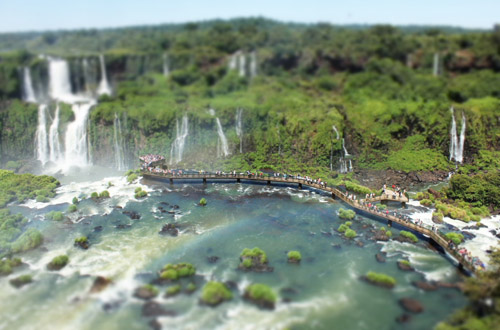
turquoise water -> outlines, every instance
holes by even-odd
[[[370,228],[383,226],[379,222],[358,215],[351,227],[359,233],[355,243],[343,238],[336,230],[342,222],[335,213],[343,204],[312,192],[283,187],[236,184],[163,184],[149,182],[150,197],[137,202],[132,196],[135,185],[127,186],[121,178],[107,178],[101,181],[63,186],[59,195],[51,205],[31,205],[12,207],[30,217],[32,225],[40,228],[47,239],[42,249],[26,253],[21,257],[29,264],[14,274],[32,273],[35,282],[19,290],[10,286],[5,278],[0,279],[0,290],[4,302],[0,314],[0,328],[117,329],[147,328],[151,318],[141,316],[143,301],[132,296],[136,287],[154,280],[162,266],[167,263],[190,262],[196,266],[198,275],[195,279],[198,288],[192,295],[182,294],[169,298],[162,297],[168,285],[159,286],[161,294],[155,301],[178,315],[158,318],[164,329],[182,328],[187,329],[283,328],[302,329],[429,329],[466,303],[465,297],[456,289],[442,289],[432,292],[424,292],[414,287],[410,282],[426,278],[454,282],[459,279],[455,268],[442,256],[426,248],[423,242],[416,245],[396,242],[380,243],[370,240]],[[43,214],[54,209],[65,210],[76,191],[103,190],[108,181],[113,181],[110,200],[98,203],[87,199],[80,203],[78,214],[63,222],[43,221]],[[233,300],[212,308],[200,305],[199,300],[202,284],[209,280],[234,282]],[[274,311],[262,310],[241,299],[244,288],[251,283],[266,283],[280,295]],[[274,273],[254,273],[237,270],[241,250],[258,246],[266,252]],[[423,304],[425,312],[412,316],[410,323],[400,324],[394,320],[404,312],[396,300],[403,297],[413,297]],[[369,271],[383,272],[396,278],[397,286],[391,290],[372,286],[358,279]],[[55,256],[64,253],[70,256],[70,264],[58,272],[48,272],[44,266]],[[110,277],[114,282],[100,293],[88,293],[96,275]],[[178,237],[158,235],[163,225],[174,221],[182,228]],[[73,240],[80,235],[88,235],[92,247],[85,251],[73,247]],[[286,255],[289,250],[300,250],[303,259],[300,265],[287,264]],[[411,261],[417,272],[404,272],[398,269],[395,261],[405,258]],[[162,201],[179,207],[176,216],[159,212]],[[122,214],[123,210],[139,212],[141,220],[133,220]],[[374,255],[381,251],[387,252],[387,262],[378,264]],[[209,200],[206,208],[195,205],[202,196]],[[207,262],[210,256],[220,257],[216,263]],[[125,209],[114,209],[119,204]],[[102,231],[94,230],[101,225]],[[362,248],[356,242],[363,242]]]

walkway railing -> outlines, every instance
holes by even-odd
[[[344,193],[338,189],[309,181],[302,178],[264,175],[247,175],[243,173],[232,173],[218,174],[205,172],[197,174],[193,173],[173,174],[168,174],[143,171],[142,174],[145,177],[158,177],[168,179],[172,182],[176,179],[201,179],[205,182],[208,180],[220,180],[235,179],[239,182],[243,180],[266,182],[269,184],[272,182],[285,183],[289,184],[294,183],[298,184],[300,189],[304,185],[322,191],[331,193],[332,198],[338,198],[349,205],[353,208],[369,213],[377,217],[386,219],[396,223],[404,227],[429,237],[446,251],[450,255],[457,260],[460,266],[475,274],[477,271],[473,263],[460,254],[457,249],[450,247],[450,240],[445,237],[444,233],[429,226],[424,224],[418,225],[407,220],[405,220],[394,215],[381,212],[365,205],[365,201],[352,200]]]

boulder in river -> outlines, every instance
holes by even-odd
[[[133,220],[139,220],[141,217],[142,216],[138,213],[134,211],[123,211],[122,213],[128,216]]]
[[[159,234],[163,235],[167,235],[174,236],[172,237],[178,236],[179,231],[176,225],[172,223],[171,223],[164,225],[159,233]]]
[[[169,310],[167,310],[164,308],[158,303],[154,301],[148,301],[143,305],[142,310],[142,315],[146,317],[168,316],[176,316],[176,312]]]
[[[98,276],[94,281],[94,282],[90,290],[90,293],[97,293],[103,291],[112,281],[109,279],[102,276]]]
[[[414,313],[421,313],[425,310],[424,309],[421,303],[415,299],[411,298],[400,298],[398,302],[406,311]]]
[[[378,252],[375,256],[377,261],[380,263],[384,263],[386,262],[385,253],[383,252],[379,253]]]
[[[438,287],[434,284],[429,282],[423,281],[415,281],[411,283],[416,287],[425,291],[434,291],[438,289]]]

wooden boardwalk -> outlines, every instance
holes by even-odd
[[[251,181],[265,183],[269,185],[272,183],[297,184],[300,190],[305,186],[331,194],[332,199],[337,198],[341,200],[352,208],[372,215],[378,218],[386,220],[389,227],[394,223],[425,236],[440,246],[450,256],[456,260],[460,269],[464,269],[475,275],[477,271],[473,264],[467,260],[459,253],[457,249],[452,249],[449,245],[450,241],[440,231],[432,230],[428,225],[417,225],[411,221],[407,221],[393,215],[377,211],[364,205],[363,201],[353,200],[349,199],[347,195],[338,189],[333,187],[324,187],[323,185],[312,183],[302,179],[277,177],[271,176],[260,176],[240,174],[228,174],[218,175],[211,173],[172,175],[159,173],[155,173],[143,171],[142,174],[144,178],[168,180],[173,184],[175,180],[202,180],[205,184],[208,180],[213,181],[234,181],[238,182],[245,181]],[[396,201],[391,198],[387,200]]]
[[[398,202],[405,203],[409,202],[408,198],[404,195],[399,196],[399,194],[393,191],[386,189],[386,193],[382,194],[379,196],[375,196],[374,198],[370,198],[362,199],[361,202],[363,201],[367,202],[388,201],[393,201]]]

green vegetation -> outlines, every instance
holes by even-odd
[[[166,296],[169,297],[177,295],[179,293],[180,293],[182,286],[179,284],[175,285],[174,285],[167,288],[166,292]]]
[[[402,260],[398,260],[398,262],[406,266],[411,267],[411,263],[407,260],[401,259]]]
[[[45,214],[45,218],[49,220],[58,221],[60,221],[64,219],[64,216],[62,212],[58,211],[52,211]]]
[[[48,201],[48,199],[55,196],[55,189],[61,184],[54,178],[46,175],[38,176],[30,174],[14,174],[12,171],[0,170],[0,208],[6,207],[7,203],[16,201],[19,202],[23,202],[29,199],[36,199],[40,201]]]
[[[288,262],[297,263],[299,263],[301,261],[302,257],[300,252],[298,251],[289,251],[287,257],[288,255]],[[245,259],[248,260],[250,259]]]
[[[200,202],[199,200],[199,205],[204,206],[208,205],[207,204],[207,200],[205,198],[201,198]]]
[[[391,238],[392,236],[392,232],[389,230],[388,229],[385,233],[387,237]]]
[[[464,238],[463,234],[451,232],[446,234],[445,233],[445,237],[450,240],[456,245],[458,245],[463,242]]]
[[[178,264],[166,264],[160,272],[160,278],[164,280],[169,280],[174,281],[180,278],[184,277],[188,277],[194,275],[196,271],[196,269],[192,264],[188,263],[180,263]]]
[[[89,245],[89,242],[87,237],[86,236],[83,236],[76,238],[74,242],[74,245],[83,249],[88,249]]]
[[[59,255],[61,256],[54,257],[51,261],[47,266],[48,269],[51,270],[59,270],[66,266],[69,261],[69,257],[66,255]]]
[[[405,230],[401,231],[400,232],[400,236],[401,236],[408,239],[414,243],[416,243],[418,242],[418,238],[412,233],[408,231],[403,231]]]
[[[244,296],[248,299],[260,306],[270,308],[274,308],[274,305],[277,299],[276,293],[268,286],[264,284],[252,284],[246,288]]]
[[[248,258],[249,258],[262,264],[264,264],[268,262],[267,256],[265,252],[259,248],[255,247],[252,249],[245,248],[240,255],[240,258],[242,261]]]
[[[10,280],[10,284],[17,288],[19,288],[23,286],[32,282],[32,276],[30,275],[22,275],[20,276]]]
[[[343,219],[354,219],[356,213],[352,210],[348,210],[341,208],[339,210],[339,217]]]
[[[71,213],[73,213],[77,211],[77,206],[75,204],[71,204],[68,208],[68,212]]]
[[[17,258],[9,259],[5,258],[0,260],[0,276],[5,276],[11,274],[13,270],[13,268],[20,266],[22,262],[21,259]]]
[[[392,277],[388,275],[380,273],[378,273],[370,271],[366,275],[366,279],[371,283],[391,288],[395,286],[396,284],[396,280]]]
[[[241,263],[242,266],[246,269],[248,269],[252,267],[253,265],[252,259],[248,258],[246,259],[244,259]]]
[[[342,224],[338,227],[337,231],[341,233],[345,233],[346,231],[350,229],[350,227],[352,224],[352,222],[350,221],[348,221],[343,224]]]
[[[339,183],[345,185],[347,191],[352,192],[363,194],[368,194],[373,192],[372,190],[366,187],[351,181],[345,180],[343,180]]]
[[[98,199],[99,198],[99,194],[96,192],[92,192],[90,197],[93,199]]]
[[[72,203],[72,204],[77,205],[79,202],[78,198],[75,196],[74,198],[73,196]]]
[[[232,295],[231,291],[227,288],[225,284],[218,282],[208,282],[202,289],[201,297],[201,301],[206,304],[211,306],[215,306],[223,302],[223,301],[232,299]]]
[[[138,178],[137,174],[133,173],[132,173],[128,175],[127,178],[128,183],[131,183],[138,179]]]
[[[99,198],[103,199],[106,198],[110,198],[110,195],[108,191],[106,190],[102,191],[99,195]]]
[[[428,207],[432,206],[433,202],[431,200],[427,199],[422,199],[421,201],[420,199],[420,204]]]
[[[148,292],[152,297],[156,297],[159,293],[159,291],[157,287],[151,284],[146,284],[144,285],[143,285],[139,288],[141,289]]]
[[[345,237],[351,239],[349,238],[353,238],[357,236],[357,233],[353,230],[349,228],[345,231],[344,235]]]
[[[134,195],[136,199],[138,199],[146,197],[148,195],[146,191],[142,190],[142,188],[141,187],[137,187],[135,190],[135,195]]]
[[[197,287],[196,287],[195,283],[192,282],[190,283],[186,286],[186,289],[185,289],[187,293],[191,293],[195,291]]]
[[[0,258],[12,253],[23,252],[37,247],[43,243],[43,236],[37,229],[31,228],[27,228],[27,219],[20,214],[11,215],[9,210],[5,209],[0,209]]]

